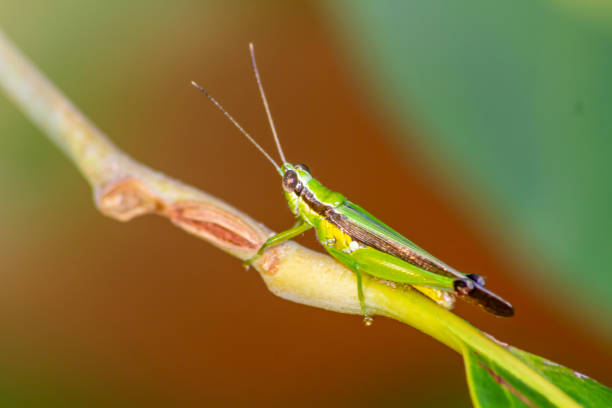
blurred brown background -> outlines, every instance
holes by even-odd
[[[308,2],[105,2],[4,1],[0,6],[0,24],[7,35],[121,148],[138,160],[226,200],[277,231],[293,223],[281,193],[280,181],[269,165],[189,82],[197,79],[270,151],[274,147],[249,64],[247,43],[255,42],[260,69],[285,151],[290,160],[304,162],[323,183],[342,192],[434,254],[462,270],[484,273],[491,287],[515,304],[517,315],[511,319],[496,319],[468,305],[459,304],[455,311],[481,329],[516,346],[583,372],[608,385],[612,384],[610,339],[570,311],[555,286],[533,285],[523,277],[550,268],[523,245],[504,249],[512,240],[477,210],[478,191],[442,173],[419,147],[401,150],[392,133],[417,140],[428,136],[418,125],[406,130],[390,125],[351,60],[321,4]],[[90,188],[64,156],[3,96],[0,100],[0,184],[2,191],[0,226],[0,368],[0,400],[4,406],[128,406],[275,405],[310,406],[470,406],[461,358],[449,349],[409,327],[380,318],[367,330],[358,317],[337,314],[287,302],[270,294],[253,271],[245,272],[240,262],[177,229],[161,218],[142,217],[124,225],[102,216],[93,208]],[[316,249],[312,233],[298,240]]]

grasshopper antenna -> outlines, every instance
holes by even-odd
[[[191,84],[202,92],[203,94],[207,96],[209,100],[219,108],[222,112],[249,141],[273,164],[276,170],[280,172],[280,168],[278,165],[271,157],[242,127],[229,113],[219,102],[202,87],[194,81],[192,81]]]
[[[253,43],[249,43],[249,47],[251,56],[252,66],[256,79],[259,89],[262,100],[267,114],[269,122],[274,138],[280,156],[283,163],[287,162],[284,155],[277,133],[275,127],[269,107],[267,99],[265,95],[263,87],[257,66],[256,61],[254,47]]]

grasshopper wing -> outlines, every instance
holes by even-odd
[[[359,206],[347,200],[325,214],[328,220],[354,239],[388,254],[393,255],[425,270],[465,280],[471,277],[462,273],[442,262],[382,222]],[[457,293],[457,295],[468,302],[477,304],[495,315],[509,317],[513,315],[514,311],[511,304],[494,293],[484,288],[481,283],[473,280],[474,288],[466,294]]]

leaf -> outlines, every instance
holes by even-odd
[[[607,387],[583,374],[541,357],[513,347],[508,347],[509,351],[550,381],[579,403],[586,407],[612,407],[612,389]]]
[[[565,406],[551,402],[551,396],[538,390],[532,385],[536,382],[546,381],[546,385],[555,387],[563,393],[578,406],[591,407],[612,407],[612,390],[582,374],[540,357],[506,345],[506,350],[519,359],[533,370],[533,375],[528,378],[518,378],[510,373],[502,366],[467,347],[464,356],[467,378],[474,406],[479,407],[550,407]]]

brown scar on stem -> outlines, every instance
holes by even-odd
[[[526,396],[522,394],[515,388],[505,380],[498,374],[496,373],[489,367],[482,362],[477,363],[490,374],[496,382],[507,389],[515,396],[519,399],[525,404],[530,407],[536,407]]]
[[[149,191],[143,182],[135,178],[129,177],[111,183],[102,188],[97,196],[96,203],[100,211],[106,215],[121,221],[128,221],[133,218],[144,214],[158,212],[162,210],[164,206],[163,202]]]
[[[176,225],[196,235],[239,248],[256,249],[261,246],[261,239],[250,226],[235,216],[216,207],[209,204],[193,201],[181,201],[167,207],[162,214],[166,216]]]
[[[261,264],[264,272],[269,275],[273,275],[276,274],[280,266],[280,259],[281,257],[279,253],[280,247],[275,247],[271,248],[264,252],[263,257]]]
[[[153,193],[141,180],[132,177],[128,177],[108,184],[101,189],[96,201],[98,207],[102,213],[120,221],[127,221],[144,214],[154,213],[168,217],[174,224],[198,236],[239,248],[256,249],[261,245],[261,239],[250,226],[234,215],[209,204],[195,201],[182,201],[172,204],[167,204]]]

